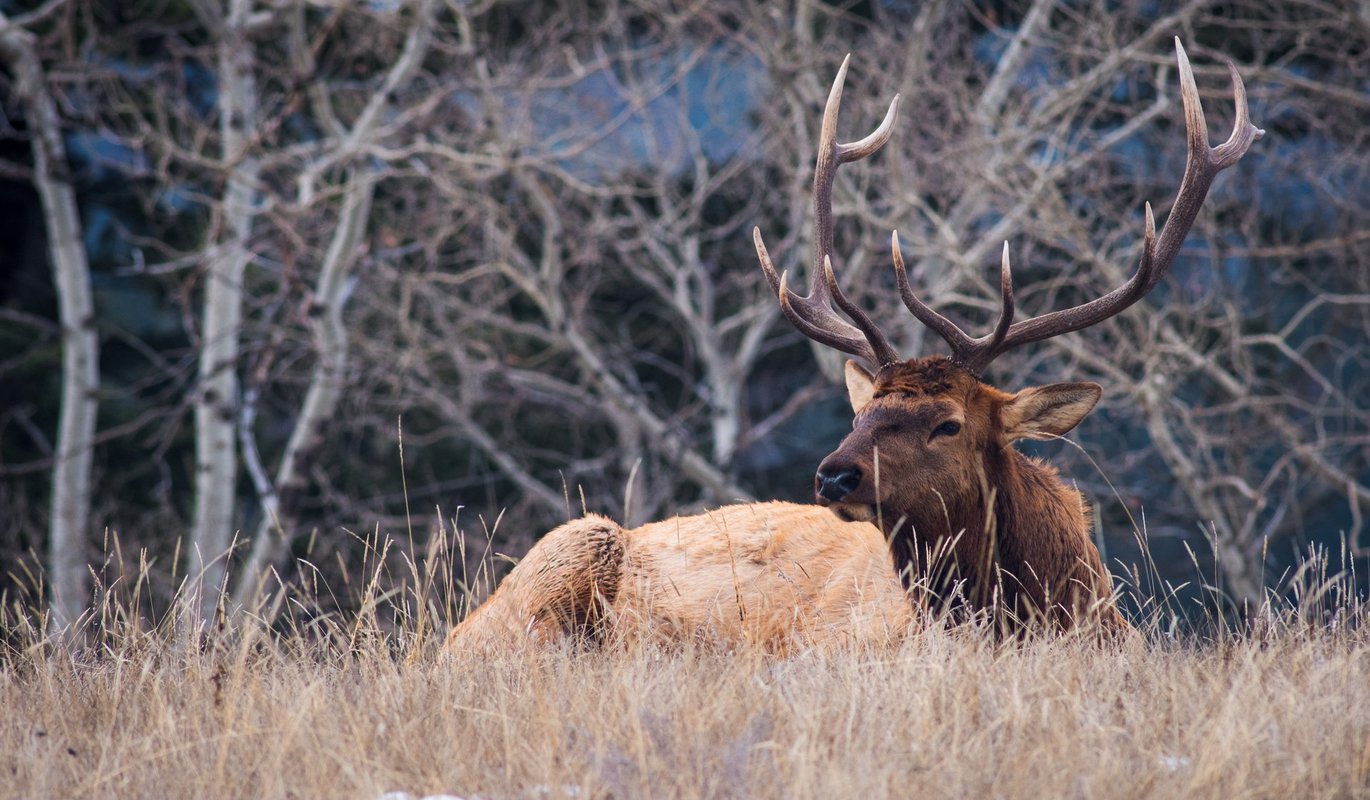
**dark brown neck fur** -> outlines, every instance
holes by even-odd
[[[1069,625],[1064,616],[1078,618],[1097,600],[1111,595],[1111,585],[1091,536],[1090,513],[1078,492],[1061,481],[1054,467],[1020,454],[1012,445],[1001,445],[992,434],[998,429],[998,407],[1010,396],[976,379],[947,359],[933,358],[888,367],[877,376],[875,398],[899,394],[911,398],[944,398],[965,408],[968,434],[973,425],[983,437],[975,443],[969,473],[971,490],[957,496],[939,495],[936,503],[920,502],[896,509],[884,508],[882,516],[886,534],[891,535],[895,564],[907,585],[923,583],[938,607],[964,606],[1008,612],[1009,628],[1032,617]]]
[[[1035,617],[1060,624],[1063,615],[1079,618],[1096,598],[1110,595],[1109,580],[1090,537],[1090,515],[1078,492],[1060,482],[1055,469],[1009,447],[998,453],[984,453],[985,487],[962,502],[948,502],[945,507],[904,510],[890,519],[886,510],[886,535],[901,517],[904,521],[891,540],[895,564],[905,582],[928,590],[934,609],[991,609],[1008,612],[1007,629]],[[993,514],[989,515],[989,498],[993,497]]]

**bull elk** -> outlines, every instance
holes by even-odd
[[[982,382],[980,375],[995,358],[1012,348],[1092,326],[1120,313],[1149,293],[1168,271],[1218,172],[1236,163],[1263,132],[1250,123],[1242,80],[1229,64],[1237,116],[1229,140],[1210,149],[1201,104],[1186,53],[1175,39],[1189,150],[1182,182],[1164,227],[1157,233],[1150,205],[1145,206],[1144,247],[1137,270],[1125,284],[1083,305],[1016,322],[1007,242],[1000,267],[1001,312],[991,333],[975,338],[920,300],[910,286],[895,232],[890,250],[900,297],[912,315],[944,339],[951,354],[903,360],[867,314],[840,290],[833,266],[832,186],[837,167],[879,151],[892,134],[899,99],[896,95],[880,127],[858,142],[837,143],[836,125],[848,62],[840,68],[825,107],[814,179],[816,250],[810,295],[800,298],[774,266],[757,228],[753,236],[761,267],[786,317],[804,336],[869,363],[846,362],[846,382],[855,418],[852,431],[820,465],[814,483],[819,507],[772,503],[732,506],[627,530],[602,517],[586,516],[544,536],[485,603],[452,631],[446,647],[452,652],[532,636],[534,642],[576,633],[628,636],[649,632],[667,639],[703,636],[782,647],[790,643],[871,643],[908,629],[915,605],[988,612],[1002,631],[1035,624],[1062,631],[1089,617],[1109,630],[1128,626],[1114,604],[1110,577],[1091,539],[1088,504],[1050,466],[1020,454],[1012,444],[1021,439],[1054,439],[1070,431],[1093,409],[1103,390],[1095,383],[1059,383],[1008,393]]]

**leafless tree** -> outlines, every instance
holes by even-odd
[[[904,98],[893,139],[878,156],[837,177],[835,251],[846,291],[889,327],[900,353],[930,353],[936,345],[897,309],[886,242],[895,228],[920,295],[965,326],[996,314],[998,251],[1009,241],[1025,316],[1075,304],[1125,280],[1140,254],[1144,202],[1164,221],[1184,154],[1170,40],[1178,34],[1190,53],[1215,139],[1226,125],[1228,57],[1246,78],[1254,122],[1270,131],[1238,168],[1220,178],[1165,284],[1136,307],[1100,328],[1013,351],[986,378],[1009,388],[1066,376],[1105,384],[1104,409],[1079,431],[1084,446],[1053,453],[1095,504],[1110,556],[1144,562],[1136,536],[1158,552],[1193,547],[1205,575],[1236,601],[1257,599],[1299,547],[1345,539],[1348,555],[1366,556],[1360,509],[1370,487],[1367,339],[1370,335],[1370,163],[1363,76],[1370,68],[1370,21],[1360,9],[1313,0],[1123,4],[1053,2],[842,6],[812,1],[745,9],[719,4],[602,3],[594,14],[549,3],[197,4],[194,19],[124,19],[96,0],[71,0],[39,27],[52,85],[80,124],[107,130],[142,156],[125,165],[160,230],[132,241],[153,259],[119,271],[126,280],[152,280],[183,312],[189,353],[144,352],[165,387],[146,423],[96,433],[111,449],[145,439],[169,486],[194,481],[193,568],[211,602],[223,588],[222,567],[239,569],[233,604],[247,605],[308,532],[346,558],[345,527],[404,529],[438,511],[473,529],[484,519],[498,549],[517,552],[556,522],[590,508],[634,524],[683,509],[753,497],[807,497],[816,461],[841,436],[840,359],[814,350],[783,324],[751,248],[750,228],[764,226],[772,254],[799,284],[810,280],[812,155],[826,86],[845,53],[853,52],[840,137],[874,127],[894,93]],[[198,419],[193,475],[171,458],[185,410]],[[115,527],[137,529],[149,513],[107,499]],[[155,59],[126,42],[157,41]],[[70,53],[109,54],[85,63]]]
[[[881,245],[897,227],[916,279],[935,304],[988,318],[997,299],[993,268],[1005,239],[1033,288],[1019,301],[1037,314],[1123,281],[1139,255],[1143,200],[1164,203],[1184,164],[1164,135],[1183,121],[1166,46],[1175,34],[1191,43],[1204,94],[1227,92],[1224,59],[1233,56],[1277,134],[1238,176],[1221,181],[1166,293],[1096,334],[1067,337],[1006,360],[996,381],[1024,385],[1038,369],[1100,380],[1108,387],[1108,430],[1091,430],[1104,470],[1088,487],[1109,523],[1160,539],[1207,538],[1233,599],[1261,596],[1266,543],[1310,503],[1353,503],[1364,496],[1366,414],[1352,390],[1365,366],[1354,348],[1298,331],[1319,308],[1349,322],[1365,314],[1364,267],[1350,220],[1327,220],[1328,238],[1273,259],[1266,253],[1261,173],[1277,161],[1286,107],[1309,113],[1339,97],[1361,52],[1342,43],[1340,64],[1319,81],[1294,82],[1288,64],[1325,55],[1334,30],[1315,4],[1278,8],[1252,3],[1231,15],[1204,1],[1172,4],[1160,16],[1038,1],[1004,13],[929,4],[915,12],[875,11],[871,20],[808,2],[780,13],[645,16],[649,35],[625,42],[614,34],[637,9],[611,7],[601,26],[552,15],[524,49],[481,52],[472,75],[456,77],[465,101],[440,136],[408,150],[426,158],[452,217],[424,235],[423,261],[375,295],[403,313],[400,341],[371,340],[371,361],[393,352],[402,368],[377,377],[452,426],[423,440],[458,437],[479,453],[472,467],[506,477],[517,494],[500,496],[487,510],[530,502],[532,519],[578,512],[581,492],[596,509],[649,517],[695,502],[723,502],[749,493],[737,461],[790,415],[806,413],[828,382],[811,373],[754,419],[746,399],[774,385],[776,347],[789,344],[745,249],[745,230],[760,219],[787,236],[773,248],[799,273],[810,249],[804,219],[815,108],[843,50],[857,51],[849,97],[851,125],[874,123],[890,94],[902,93],[905,108],[890,152],[838,182],[838,251],[848,284],[886,320],[891,278]],[[711,151],[710,126],[690,115],[729,113],[723,89],[738,96],[736,63],[765,66],[750,104],[759,130]],[[1304,286],[1306,311],[1259,305],[1248,274]],[[1315,290],[1301,275],[1314,252],[1348,261],[1338,286]],[[567,445],[548,443],[549,428],[578,443],[579,458],[549,457]],[[1236,439],[1242,425],[1256,425],[1269,436],[1257,449]],[[921,352],[924,332],[906,325],[900,352]],[[1312,161],[1302,164],[1313,192],[1328,182]],[[1364,135],[1348,118],[1335,135],[1357,143]],[[1339,27],[1367,40],[1363,18]],[[1300,28],[1303,39],[1281,39],[1285,25]],[[812,464],[794,466],[801,486]],[[655,43],[675,42],[667,58]]]
[[[179,57],[154,66],[154,79],[136,70],[81,74],[73,89],[104,107],[94,116],[148,156],[133,163],[153,194],[182,190],[208,212],[203,234],[182,246],[169,242],[150,243],[166,256],[160,263],[133,265],[129,275],[167,275],[192,267],[203,287],[202,312],[191,332],[198,347],[198,380],[188,404],[195,412],[194,518],[186,541],[188,580],[184,590],[203,621],[221,601],[234,538],[248,546],[233,599],[236,608],[253,599],[261,578],[282,556],[280,532],[293,527],[300,495],[346,380],[349,348],[343,314],[370,223],[373,196],[389,168],[372,150],[379,142],[404,136],[431,98],[410,80],[428,50],[435,3],[423,0],[404,7],[357,14],[343,9],[319,13],[303,2],[260,8],[245,1],[194,4],[196,27],[187,32],[155,20],[141,26],[140,35],[162,38]],[[282,252],[300,248],[301,271],[315,275],[295,317],[310,334],[313,367],[273,470],[268,467],[254,432],[263,385],[270,383],[292,321],[265,330],[252,315],[265,308],[275,314],[300,280],[282,267]],[[309,85],[318,72],[337,66],[320,64],[316,50],[336,28],[379,23],[380,44],[394,48],[395,63],[362,80]],[[199,109],[194,93],[204,89],[176,79],[185,64],[212,66],[214,106]],[[280,117],[296,103],[306,104],[308,131],[291,136]],[[245,471],[257,494],[261,512],[246,515],[237,486]],[[236,533],[255,515],[255,536]],[[393,102],[400,93],[416,105],[400,109]],[[276,292],[275,301],[262,305],[265,292]]]
[[[331,169],[351,164],[351,172],[342,184],[342,204],[312,294],[310,316],[318,353],[307,390],[273,482],[264,480],[259,468],[252,469],[263,512],[233,597],[237,606],[247,603],[261,574],[279,563],[282,537],[271,535],[294,527],[297,511],[295,503],[281,502],[281,496],[297,495],[307,489],[306,464],[321,447],[324,426],[334,413],[345,384],[350,343],[342,314],[356,281],[352,275],[371,217],[371,208],[382,162],[370,152],[373,147],[402,135],[409,128],[405,121],[385,121],[383,116],[396,114],[391,95],[409,83],[427,54],[436,3],[426,0],[415,4],[398,57],[371,92],[351,124],[343,123],[327,105],[328,97],[316,91],[313,96],[317,118],[337,121],[331,138],[318,145],[323,155],[302,170],[296,202],[304,208],[312,204],[314,184]],[[246,419],[241,429],[252,464],[257,464],[250,425]],[[309,51],[301,45],[296,57],[305,60]],[[302,9],[296,8],[294,22],[302,25]],[[303,31],[296,32],[302,44]]]
[[[85,608],[88,582],[87,543],[91,504],[91,473],[99,387],[99,346],[96,334],[89,268],[75,196],[68,172],[62,122],[48,86],[48,78],[32,34],[25,25],[39,23],[56,5],[51,3],[22,18],[11,19],[0,12],[0,56],[12,74],[16,96],[23,102],[30,133],[33,159],[32,180],[41,200],[50,262],[58,294],[62,335],[62,387],[61,414],[53,460],[47,557],[53,621],[58,629],[73,624]]]

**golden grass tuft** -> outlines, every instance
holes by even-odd
[[[1159,613],[1134,640],[1101,648],[1089,634],[998,645],[973,624],[935,627],[887,650],[771,657],[759,652],[721,652],[701,647],[592,651],[566,647],[542,653],[443,660],[436,654],[453,604],[434,602],[431,565],[409,563],[393,581],[371,580],[386,571],[370,564],[349,612],[304,613],[306,596],[278,596],[275,616],[190,636],[172,613],[159,623],[108,598],[82,640],[46,633],[31,610],[11,606],[0,612],[0,797],[378,797],[387,792],[508,798],[561,797],[1370,797],[1370,640],[1363,607],[1355,599],[1312,613],[1272,601],[1242,625],[1178,638],[1167,634]]]

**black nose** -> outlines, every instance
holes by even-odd
[[[820,469],[816,477],[816,485],[817,493],[822,497],[830,501],[840,501],[855,490],[860,484],[862,477],[861,471],[854,467],[841,467],[833,470]]]

